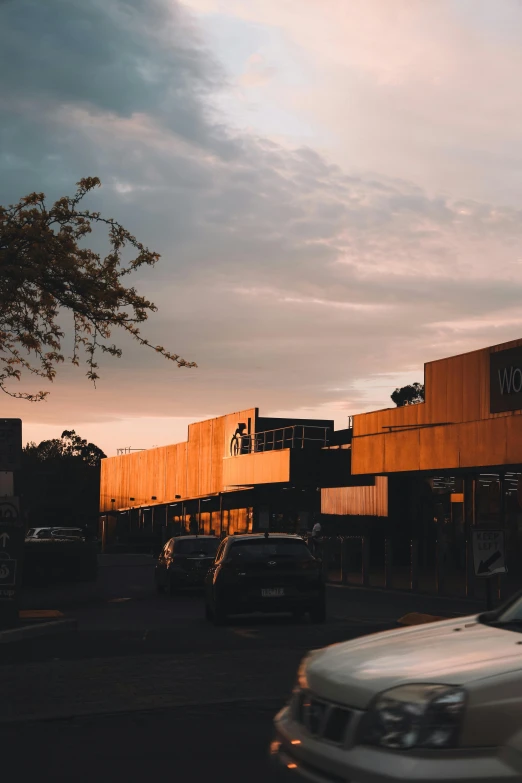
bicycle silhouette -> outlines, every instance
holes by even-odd
[[[231,456],[236,456],[250,452],[250,435],[245,434],[246,427],[246,423],[238,423],[237,428],[230,442],[230,452]]]

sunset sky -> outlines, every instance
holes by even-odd
[[[81,176],[99,176],[103,184],[88,204],[117,219],[163,258],[155,268],[143,270],[132,282],[160,308],[142,329],[151,340],[198,363],[199,369],[180,369],[114,333],[124,352],[120,361],[99,357],[103,375],[95,390],[86,378],[85,367],[62,366],[46,403],[32,404],[2,397],[1,416],[21,416],[26,440],[40,440],[73,428],[112,455],[119,446],[146,447],[184,440],[188,422],[258,405],[262,414],[331,418],[342,428],[349,414],[392,405],[389,396],[395,386],[423,379],[423,362],[522,336],[522,2],[515,0],[189,0],[0,0],[0,204],[11,203],[35,189],[52,199],[72,192]],[[15,390],[48,388],[37,379],[25,377]]]

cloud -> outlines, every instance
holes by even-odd
[[[258,52],[249,57],[244,71],[239,80],[239,84],[244,87],[248,88],[266,86],[277,74],[277,68],[269,65],[265,62],[265,58]]]
[[[519,320],[499,317],[506,308],[515,312],[522,295],[519,266],[522,225],[520,210],[475,200],[434,194],[406,178],[357,174],[310,147],[291,148],[255,133],[235,130],[216,109],[216,96],[229,89],[227,78],[208,51],[195,23],[177,3],[113,0],[92,3],[20,0],[0,7],[0,73],[4,74],[0,136],[0,204],[36,189],[63,196],[81,176],[100,175],[104,186],[91,197],[92,204],[116,218],[163,257],[159,265],[136,278],[136,285],[160,307],[145,328],[151,339],[199,363],[199,370],[180,371],[117,335],[125,353],[118,363],[101,358],[103,376],[95,392],[76,368],[64,367],[46,405],[28,407],[7,399],[4,413],[37,422],[112,422],[148,416],[199,418],[257,404],[265,411],[339,410],[343,415],[388,401],[387,390],[376,391],[375,374],[393,379],[411,372],[418,378],[425,360],[492,342],[485,331],[468,327],[485,318],[498,342],[519,335]],[[251,68],[265,67],[254,57]]]

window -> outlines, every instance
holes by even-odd
[[[36,537],[39,539],[45,539],[50,538],[50,530],[48,529],[43,529],[38,532],[38,533]]]
[[[80,529],[74,528],[68,529],[56,529],[51,531],[51,536],[54,538],[79,538],[83,537],[83,533]]]
[[[175,554],[187,555],[194,554],[204,554],[214,557],[219,545],[219,539],[215,538],[197,538],[193,539],[180,539],[175,542]]]
[[[230,549],[229,558],[236,560],[265,560],[268,558],[285,558],[297,560],[307,560],[312,559],[312,555],[304,541],[291,539],[273,539],[272,541],[264,539],[252,539],[248,541],[239,541],[233,542]]]

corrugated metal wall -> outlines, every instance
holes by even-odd
[[[255,408],[189,425],[189,437],[187,442],[104,459],[101,464],[100,511],[104,511],[149,503],[152,497],[157,497],[156,503],[171,501],[177,494],[184,498],[219,492],[224,489],[223,478],[223,462],[229,442],[239,422],[251,420],[251,428],[255,430],[257,410]]]
[[[387,477],[376,476],[375,486],[342,487],[321,489],[321,513],[329,515],[347,515],[388,517],[388,481]]]

